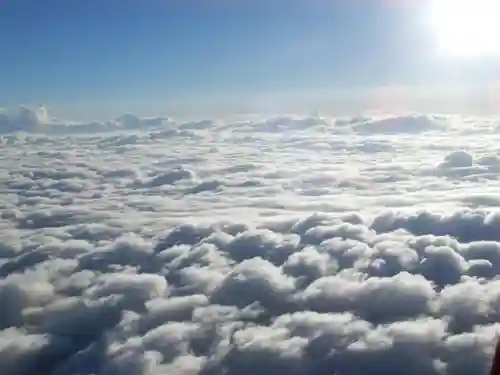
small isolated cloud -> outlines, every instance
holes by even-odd
[[[465,132],[464,127],[474,119],[449,127],[446,119],[424,115],[395,116],[383,119],[356,117],[349,119],[284,116],[235,123],[211,120],[179,123],[161,117],[143,118],[129,114],[110,121],[76,125],[56,120],[44,109],[33,111],[25,108],[15,115],[1,115],[0,193],[0,372],[12,375],[179,375],[322,374],[382,375],[389,374],[436,375],[487,374],[500,332],[500,218],[497,180],[500,172],[500,149],[491,132]]]

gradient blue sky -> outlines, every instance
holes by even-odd
[[[2,55],[0,74],[0,107],[44,104],[63,116],[75,118],[103,118],[126,112],[144,114],[168,114],[172,112],[208,112],[270,110],[333,110],[356,111],[389,106],[404,97],[416,98],[419,106],[443,107],[457,105],[449,96],[457,95],[457,86],[470,85],[477,87],[499,77],[496,65],[485,61],[463,64],[437,59],[432,51],[432,38],[425,24],[425,1],[389,0],[90,0],[80,1],[57,0],[0,0],[0,48]]]

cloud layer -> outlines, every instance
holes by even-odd
[[[8,375],[159,375],[334,374],[345,375],[368,374],[452,375],[487,374],[500,328],[500,244],[498,202],[499,151],[494,120],[449,118],[421,115],[342,119],[285,116],[228,123],[208,120],[182,123],[162,118],[144,119],[129,115],[113,120],[113,127],[59,124],[47,126],[48,111],[27,109],[19,115],[1,115],[0,126],[3,131],[0,160],[0,369]]]
[[[169,119],[164,117],[158,117],[140,118],[132,114],[125,114],[115,119],[107,121],[96,121],[84,123],[67,122],[52,116],[46,107],[42,106],[36,109],[23,106],[18,107],[20,108],[7,110],[0,108],[0,134],[19,132],[23,132],[47,134],[67,134],[121,131],[156,128],[165,126],[169,124]]]

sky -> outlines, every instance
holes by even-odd
[[[471,108],[483,105],[484,86],[500,76],[493,61],[456,62],[437,58],[433,50],[433,37],[426,26],[426,2],[383,0],[346,1],[330,0],[301,1],[297,0],[253,1],[203,0],[107,0],[68,1],[54,0],[3,0],[0,4],[0,49],[5,52],[0,73],[0,107],[43,104],[64,116],[83,119],[108,117],[126,112],[143,114],[196,113],[202,114],[229,111],[312,111],[316,109],[348,112],[366,109],[410,109],[419,105],[429,110],[448,110],[467,103]]]

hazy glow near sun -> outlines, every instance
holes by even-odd
[[[430,21],[436,40],[438,50],[440,54],[451,57],[465,57],[500,56],[500,0],[434,0],[430,9]]]

